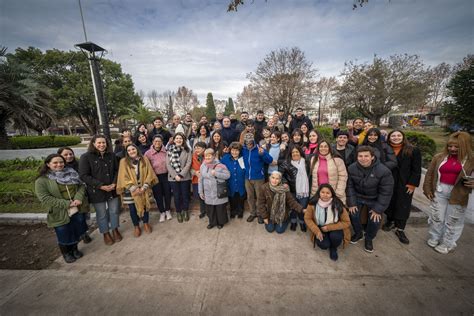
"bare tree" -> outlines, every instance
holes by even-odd
[[[307,108],[313,103],[314,94],[315,78],[317,74],[317,70],[313,68],[312,63],[306,60],[304,53],[298,47],[292,47],[270,52],[258,66],[255,73],[251,73],[247,76],[250,80],[253,87],[261,98],[262,106],[266,108],[273,108],[274,110],[283,109],[286,113],[290,113],[297,107]]]
[[[160,103],[159,96],[158,92],[154,89],[147,93],[147,98],[148,104],[153,111],[161,111],[163,108]]]
[[[338,106],[341,108],[354,108],[377,124],[384,115],[397,108],[408,109],[420,107],[426,102],[426,98],[429,92],[429,82],[427,72],[420,58],[416,55],[408,55],[395,55],[385,59],[375,56],[372,63],[358,64],[352,61],[345,64],[345,68],[341,74],[344,80],[338,91]]]
[[[181,114],[185,114],[186,113],[191,112],[194,107],[199,105],[198,98],[197,100],[197,95],[193,93],[192,89],[190,89],[184,86],[180,87],[179,87],[174,99],[174,107],[175,111]]]
[[[240,109],[240,111],[246,111],[250,113],[256,113],[259,109],[263,109],[261,107],[262,102],[260,96],[256,90],[253,86],[249,84],[250,85],[244,86],[242,93],[237,94],[237,99],[238,109]]]
[[[433,111],[439,109],[446,99],[447,95],[446,96],[447,91],[446,87],[453,73],[453,67],[450,65],[443,62],[435,67],[429,70],[430,90],[427,100],[427,106]]]
[[[314,91],[315,95],[321,97],[321,109],[327,109],[331,107],[336,101],[336,94],[339,84],[338,80],[334,77],[323,77],[316,82]]]

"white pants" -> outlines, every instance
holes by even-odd
[[[440,183],[434,198],[430,206],[431,210],[431,214],[428,220],[430,239],[435,240],[442,244],[446,245],[448,248],[452,248],[456,247],[456,242],[461,236],[464,225],[465,214],[466,208],[459,205],[455,205],[449,204],[449,200],[453,186],[441,183]]]

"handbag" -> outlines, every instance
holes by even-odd
[[[68,216],[71,217],[75,214],[79,212],[79,208],[77,206],[73,206],[68,208]],[[67,185],[66,184],[66,189],[70,200],[71,202],[73,201],[71,196]]]
[[[217,198],[221,199],[224,198],[228,197],[228,189],[227,182],[225,179],[223,182],[216,179],[217,185]],[[217,164],[213,167],[213,171],[216,168]]]

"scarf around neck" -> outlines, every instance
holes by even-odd
[[[310,143],[309,142],[308,147],[305,152],[305,155],[307,155],[311,154],[315,152],[318,146],[318,143]]]
[[[50,171],[47,173],[47,177],[52,180],[56,181],[59,184],[65,185],[82,184],[82,182],[79,177],[79,175],[73,168],[67,167],[60,171]]]
[[[270,215],[271,221],[276,224],[280,224],[284,221],[286,214],[286,192],[289,192],[289,188],[287,188],[281,184],[276,186],[272,186],[269,182],[269,188],[275,195],[273,199],[272,204]]]
[[[170,159],[170,164],[172,167],[176,172],[178,175],[182,171],[180,161],[180,156],[182,151],[182,147],[179,147],[175,145],[171,145],[168,151],[168,155]]]
[[[320,199],[319,199],[315,209],[315,218],[318,224],[318,226],[324,226],[330,224],[337,223],[338,221],[338,216],[337,212],[333,215],[332,204],[333,199],[332,198],[327,202],[325,202]]]
[[[298,169],[297,175],[296,178],[296,197],[299,198],[304,198],[309,196],[309,181],[306,169],[306,165],[305,160],[302,158],[298,161],[291,160],[291,164]]]

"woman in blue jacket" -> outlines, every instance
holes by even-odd
[[[230,212],[230,218],[235,218],[236,215],[239,218],[243,218],[245,194],[245,166],[243,157],[241,157],[242,149],[242,145],[238,142],[233,142],[230,146],[230,153],[225,154],[221,161],[227,168],[230,172],[230,177],[228,181],[229,192]]]

